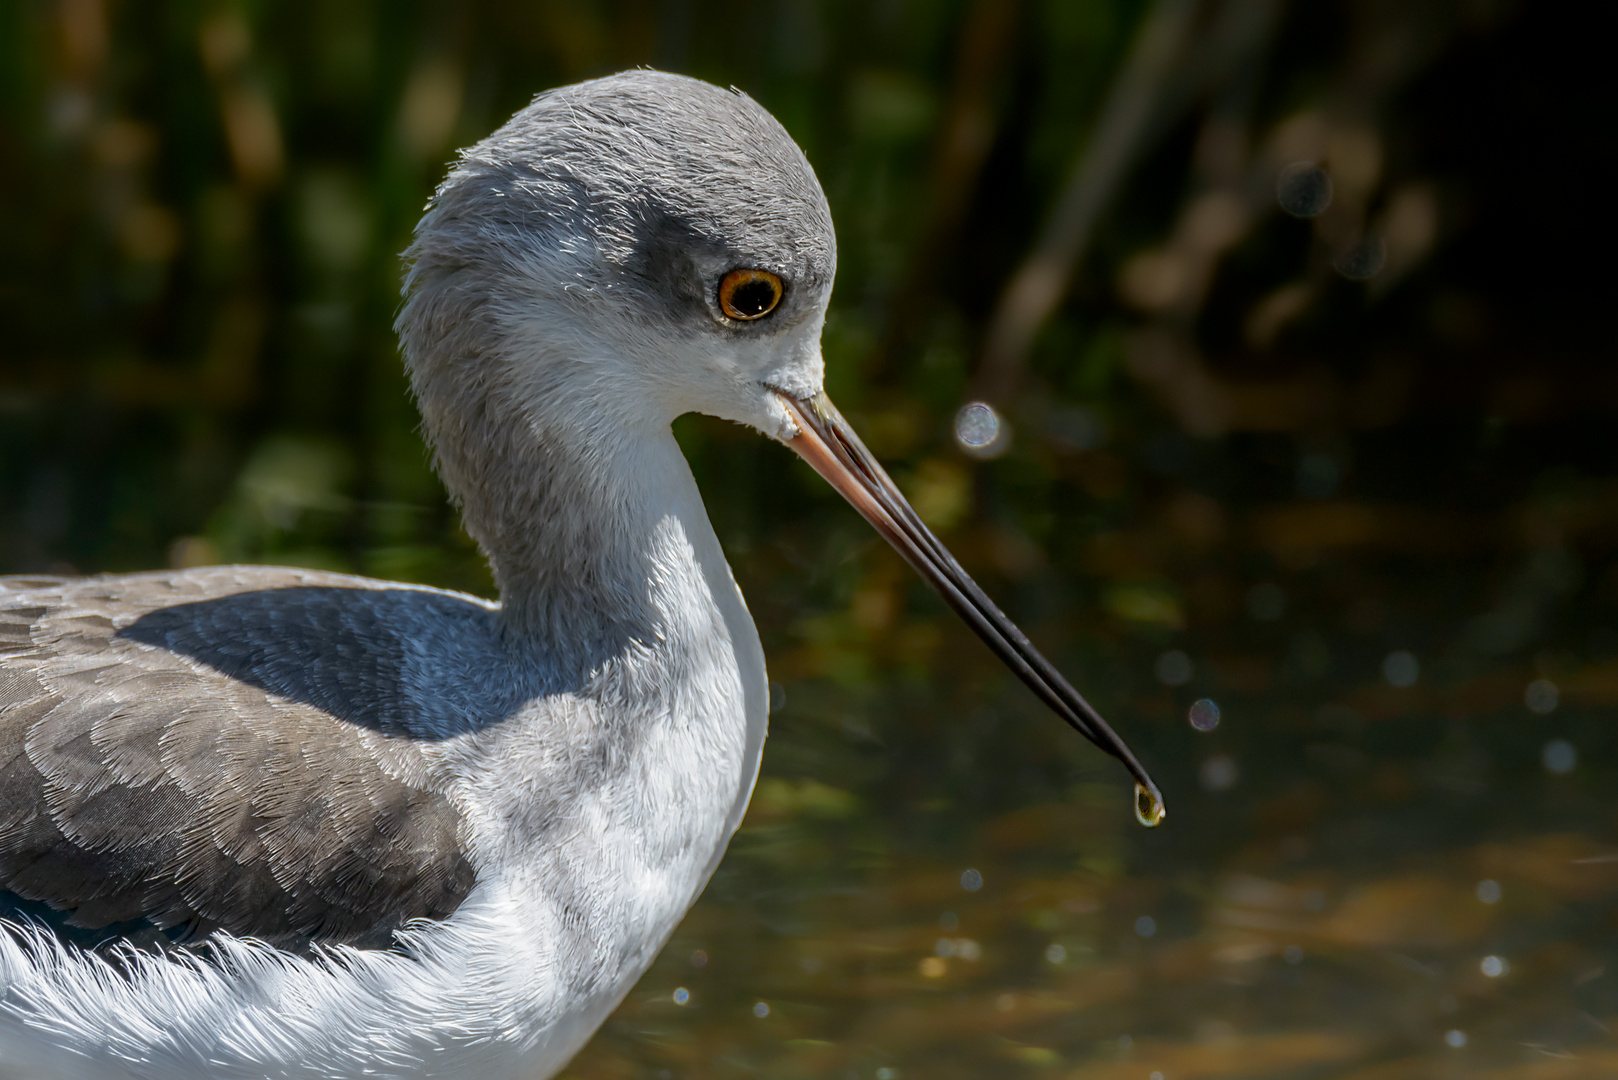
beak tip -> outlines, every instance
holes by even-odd
[[[1155,828],[1166,819],[1166,807],[1160,794],[1155,787],[1137,783],[1135,787],[1135,814],[1140,824],[1149,828]]]

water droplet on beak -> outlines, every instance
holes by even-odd
[[[1148,827],[1156,827],[1166,818],[1166,810],[1160,798],[1145,786],[1137,783],[1135,787],[1135,814],[1141,825]]]

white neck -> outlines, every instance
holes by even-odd
[[[519,869],[505,886],[535,905],[540,936],[587,935],[588,947],[563,950],[579,966],[563,981],[576,1001],[589,999],[603,1017],[652,960],[711,874],[747,807],[765,737],[768,694],[761,646],[667,420],[615,408],[612,402],[572,402],[554,387],[544,414],[504,427],[522,438],[501,448],[491,437],[467,441],[481,450],[494,444],[499,456],[472,463],[476,486],[461,488],[468,527],[488,551],[501,587],[508,648],[539,659],[559,681],[530,724],[488,734],[481,773],[492,814],[485,837],[500,849],[498,864]],[[600,916],[597,926],[568,926],[581,911]]]

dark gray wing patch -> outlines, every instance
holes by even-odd
[[[347,723],[414,738],[442,739],[500,721],[522,702],[521,693],[498,694],[485,679],[467,676],[489,666],[490,652],[498,650],[498,630],[490,610],[450,595],[403,588],[366,588],[298,585],[253,589],[153,609],[118,630],[118,636],[188,656],[225,675],[290,700],[307,704]]]
[[[354,630],[331,650],[353,685],[333,690],[320,682],[318,625],[297,624],[299,605],[249,600],[223,621],[163,617],[161,612],[219,602],[234,583],[256,594],[332,576],[256,570],[94,580],[22,593],[0,591],[0,891],[63,913],[72,927],[113,929],[137,920],[195,935],[221,930],[291,944],[315,941],[385,947],[397,927],[409,919],[446,917],[464,900],[474,882],[460,812],[435,774],[433,747],[481,703],[451,702],[445,715],[402,715],[388,705],[412,673],[397,641],[412,638],[410,624],[385,626],[374,594],[410,591],[319,585],[321,599],[336,607],[351,596]],[[236,674],[128,629],[155,615],[167,636],[223,656],[237,655]],[[274,638],[280,631],[296,641],[291,659],[311,659],[298,686],[277,683]],[[457,629],[474,637],[487,609],[459,598],[417,593],[461,607]],[[404,617],[410,597],[394,597],[395,616]]]

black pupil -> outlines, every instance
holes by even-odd
[[[742,317],[754,317],[761,316],[771,310],[776,301],[775,289],[771,283],[762,279],[753,279],[737,286],[730,294],[730,307]]]

